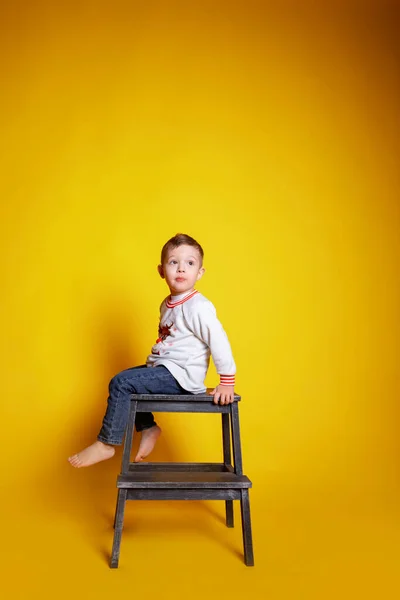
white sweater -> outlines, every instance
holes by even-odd
[[[208,367],[211,354],[222,385],[234,385],[236,368],[228,338],[221,324],[216,315],[216,310],[212,303],[196,290],[177,296],[169,296],[162,303],[160,309],[159,337],[154,345],[146,363],[148,367],[165,366],[184,389],[192,393],[204,393],[206,389],[204,382]]]

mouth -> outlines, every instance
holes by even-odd
[[[184,282],[185,280],[185,278],[181,277],[177,277],[175,281],[178,282]]]

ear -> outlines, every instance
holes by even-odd
[[[197,277],[197,280],[201,279],[203,275],[205,272],[205,268],[201,267],[199,270]]]
[[[158,265],[158,267],[157,267],[160,277],[164,279],[165,278],[164,271],[162,265]]]

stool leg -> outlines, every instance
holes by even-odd
[[[132,444],[134,429],[135,420],[137,408],[137,401],[131,401],[130,409],[124,444],[122,463],[122,473],[129,473],[130,456]]]
[[[225,501],[226,509],[226,523],[227,527],[233,528],[234,526],[234,518],[233,505],[233,501],[231,500],[227,500]]]
[[[119,497],[119,491],[118,489],[117,497],[117,501],[116,505],[114,518],[113,529],[115,529],[117,516],[118,503]]]
[[[230,406],[231,425],[233,446],[234,466],[235,473],[238,475],[242,475],[242,459],[241,448],[240,433],[239,418],[238,407],[237,402],[233,402]]]
[[[223,456],[224,464],[231,465],[230,433],[229,414],[227,413],[222,413],[222,426],[223,448]],[[233,500],[225,500],[226,512],[226,523],[227,527],[234,527],[234,526]]]
[[[254,560],[252,539],[251,522],[250,512],[249,493],[248,489],[241,489],[241,499],[240,501],[241,505],[242,527],[243,535],[244,555],[244,559],[246,566],[254,566]]]
[[[117,568],[118,566],[120,550],[121,539],[123,526],[124,516],[124,512],[127,495],[127,489],[119,489],[118,493],[117,510],[116,509],[115,524],[114,537],[111,557],[110,568]]]

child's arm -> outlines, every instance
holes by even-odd
[[[233,357],[229,341],[221,323],[217,317],[215,309],[211,302],[197,305],[196,309],[185,315],[185,319],[193,333],[209,346],[217,372],[220,376],[220,383],[209,394],[214,396],[213,402],[223,404],[233,403],[234,397],[234,390],[236,367]]]

